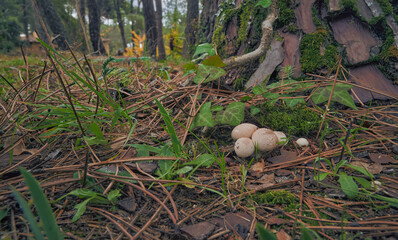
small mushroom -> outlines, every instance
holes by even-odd
[[[287,140],[286,136],[283,132],[279,131],[274,131],[274,133],[277,137],[278,139],[278,143],[283,143],[287,142]]]
[[[274,149],[277,146],[278,138],[274,133],[272,130],[264,128],[260,128],[253,133],[252,138],[253,143],[257,146],[258,150],[261,151],[270,151]]]
[[[253,154],[255,150],[254,144],[252,140],[250,138],[242,137],[244,138],[240,138],[235,142],[234,149],[237,156],[245,158]]]
[[[231,133],[231,137],[235,140],[236,140],[243,137],[250,138],[252,135],[258,128],[256,125],[249,123],[242,123],[234,128]]]
[[[300,138],[296,140],[296,142],[299,146],[304,147],[309,145],[309,143],[307,139],[303,138]]]

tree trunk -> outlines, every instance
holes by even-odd
[[[200,28],[200,34],[199,43],[201,43],[208,42],[208,43],[212,42],[212,39],[213,33],[215,29],[217,17],[216,14],[218,10],[218,4],[219,0],[203,0],[203,8],[200,19],[201,19]]]
[[[156,26],[156,22],[154,17],[155,15],[153,0],[146,0],[142,2],[143,4],[143,11],[145,23],[146,43],[146,48],[148,51],[149,56],[153,57],[151,58],[156,58],[156,43],[157,37]]]
[[[32,5],[34,10],[34,18],[33,16],[34,22],[34,29],[41,40],[47,44],[50,45],[49,35],[48,34],[45,29],[45,23],[42,19],[39,8],[36,1],[35,0],[31,0]]]
[[[23,0],[22,3],[22,7],[23,15],[22,19],[23,23],[24,32],[26,36],[26,46],[30,47],[29,36],[28,19],[29,18],[27,10],[28,8],[28,2],[27,4],[26,0]],[[30,6],[29,9],[31,9]]]
[[[79,10],[82,21],[84,26],[86,25],[86,21],[85,14],[86,16],[85,0],[79,0]]]
[[[124,25],[120,9],[120,0],[113,0],[116,13],[117,17],[118,24],[121,35],[122,42],[123,46],[123,51],[125,51],[127,47],[126,38],[125,39]]]
[[[183,47],[183,55],[186,59],[190,59],[195,50],[194,48],[197,42],[198,17],[199,15],[199,0],[188,0],[187,3],[187,13],[186,22],[185,35],[185,39]]]
[[[163,28],[162,19],[162,0],[156,0],[156,20],[157,38],[157,44],[158,48],[159,60],[165,60],[166,58],[165,48],[164,44],[162,26]]]
[[[129,11],[132,15],[134,12],[133,5],[134,1],[135,0],[131,0],[130,2],[130,6],[129,10],[131,11]]]
[[[37,2],[39,8],[43,14],[45,19],[47,23],[54,35],[59,35],[54,40],[58,47],[63,50],[67,50],[68,48],[67,43],[66,45],[65,41],[69,41],[65,28],[59,16],[55,10],[53,3],[49,0],[39,0],[35,1]]]
[[[98,2],[95,0],[89,0],[88,2],[87,0],[87,5],[89,12],[89,33],[93,48],[94,52],[98,52],[101,54],[106,54],[104,46],[102,40],[100,36],[100,26],[101,22],[100,17],[100,6],[98,6]]]

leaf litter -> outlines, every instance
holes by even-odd
[[[77,239],[85,236],[95,239],[105,236],[121,239],[135,238],[150,239],[248,239],[256,236],[254,223],[258,222],[272,229],[281,239],[296,239],[300,234],[295,229],[304,227],[314,231],[325,239],[335,239],[343,234],[347,236],[363,238],[364,236],[378,238],[395,236],[398,231],[398,200],[397,155],[391,149],[397,146],[397,102],[381,102],[371,107],[362,104],[357,110],[343,109],[330,110],[324,115],[330,127],[337,130],[321,142],[314,136],[309,136],[311,144],[309,148],[298,148],[292,143],[266,154],[256,156],[250,168],[248,161],[237,158],[233,152],[233,142],[228,140],[232,127],[224,125],[194,129],[195,137],[188,130],[200,108],[209,102],[224,109],[232,108],[231,103],[240,104],[239,100],[249,96],[246,106],[256,105],[265,100],[260,96],[254,96],[250,93],[224,90],[213,82],[203,86],[192,83],[193,75],[184,76],[180,70],[168,69],[168,79],[162,78],[162,67],[144,62],[126,63],[113,64],[124,71],[108,76],[107,82],[109,89],[117,92],[119,82],[129,80],[122,88],[122,94],[116,94],[114,101],[135,118],[134,130],[121,115],[110,122],[103,122],[90,133],[92,144],[88,147],[75,141],[83,136],[74,120],[66,115],[58,124],[63,127],[28,128],[26,121],[21,124],[12,116],[36,114],[29,120],[39,126],[41,119],[54,119],[62,115],[68,101],[58,84],[54,72],[42,70],[33,73],[35,80],[42,79],[40,92],[34,94],[42,97],[31,100],[28,94],[36,92],[33,82],[20,87],[26,89],[25,102],[17,101],[16,94],[10,90],[4,94],[8,100],[2,100],[0,126],[5,136],[12,136],[16,130],[21,140],[14,147],[7,143],[7,137],[1,137],[2,146],[0,154],[0,211],[8,213],[0,219],[2,236],[31,236],[23,220],[22,213],[11,193],[9,186],[14,186],[20,193],[26,193],[27,187],[17,169],[22,166],[28,169],[39,181],[50,201],[58,223],[66,237]],[[86,210],[79,220],[71,222],[76,213],[75,206],[85,200],[70,196],[54,201],[81,187],[87,158],[87,175],[85,188],[105,197],[113,190],[120,189],[121,196],[115,205],[89,203]],[[184,149],[185,154],[178,158],[172,155],[164,143],[170,141],[170,136],[154,99],[158,99],[170,116],[177,137]],[[80,113],[87,109],[95,109],[95,95],[85,94],[89,90],[70,83],[69,90]],[[178,160],[179,165],[189,170],[169,177],[158,178],[157,171],[164,164]],[[360,129],[354,138],[347,143],[345,153],[340,157],[342,146],[338,139],[345,137],[349,119],[354,119],[352,129]],[[105,104],[96,108],[105,117],[107,113],[119,111],[117,105],[109,106]],[[277,202],[279,194],[292,194],[292,202]],[[218,112],[215,117],[227,122],[231,120],[228,112]],[[208,160],[202,166],[194,161],[198,158],[209,159],[213,153],[215,157],[214,163]],[[225,154],[226,175],[217,163]],[[265,201],[258,200],[258,194],[273,195]],[[39,111],[50,106],[57,110],[56,116],[50,111]],[[96,115],[83,116],[83,121],[88,122]],[[366,169],[360,171],[351,168],[349,164]],[[312,76],[314,80],[325,81],[324,77]],[[32,153],[21,151],[26,148],[37,150]],[[321,181],[315,180],[319,173],[325,178]],[[64,81],[70,82],[69,75],[64,75]],[[212,152],[207,151],[201,142],[205,143]],[[247,120],[255,122],[251,116],[245,116]],[[364,117],[368,126],[362,127]],[[26,104],[30,105],[32,113],[26,108]],[[312,107],[314,111],[322,111],[317,107]],[[11,148],[19,149],[12,154]],[[302,136],[290,136],[295,139]],[[237,122],[242,119],[231,119]]]

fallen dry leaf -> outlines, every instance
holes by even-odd
[[[15,146],[15,141],[19,140],[17,136],[10,136],[12,137],[7,137],[4,142],[4,149],[8,148],[9,147],[13,147],[13,155],[16,156],[21,155],[26,149],[25,145],[23,140],[19,141]]]
[[[252,165],[248,171],[250,175],[258,178],[259,177],[262,175],[265,165],[264,161],[262,158],[261,162],[258,162]]]
[[[286,162],[294,160],[297,158],[297,154],[294,152],[293,151],[281,150],[281,155],[276,156],[268,159],[266,160],[274,164]]]
[[[283,230],[281,230],[278,232],[277,232],[276,236],[278,240],[290,240],[293,238],[288,234],[282,229]]]
[[[383,166],[381,164],[375,163],[371,165],[367,163],[359,161],[355,161],[350,164],[352,165],[365,168],[369,173],[374,174],[378,174],[383,170]]]
[[[391,163],[395,163],[398,162],[391,157],[392,156],[386,155],[385,155],[377,153],[370,153],[369,156],[372,161],[376,163],[383,164]]]

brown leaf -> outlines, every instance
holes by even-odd
[[[269,187],[270,186],[274,185],[275,182],[274,181],[275,176],[273,172],[272,174],[266,174],[261,178],[255,181],[256,182],[251,182],[251,183],[246,185],[246,188],[250,190],[257,190]],[[260,184],[257,184],[258,183]]]
[[[385,155],[377,153],[370,153],[369,156],[372,161],[376,163],[382,164],[391,163],[397,163],[391,156],[387,155]]]
[[[283,230],[281,230],[278,232],[277,232],[276,236],[278,240],[292,240],[292,237],[288,234],[282,229]]]
[[[264,161],[262,158],[261,162],[258,162],[252,165],[248,171],[251,176],[254,176],[258,178],[259,177],[262,175],[265,165]]]
[[[181,230],[192,237],[192,238],[196,240],[200,240],[207,239],[214,230],[215,229],[215,225],[209,222],[202,222],[200,223],[199,223],[182,227]]]
[[[277,216],[273,216],[269,218],[269,220],[268,218],[266,222],[271,225],[279,225],[288,223],[289,221],[285,219],[279,218]]]
[[[376,175],[374,174],[378,174],[382,172],[383,168],[384,167],[380,164],[376,163],[371,165],[367,168],[367,169],[370,173]]]
[[[23,140],[19,141],[15,146],[15,141],[19,140],[17,136],[10,136],[12,137],[7,137],[4,142],[4,149],[8,148],[9,147],[13,147],[13,155],[16,156],[20,155],[26,150],[25,145]]]
[[[122,147],[124,143],[127,138],[126,136],[122,137],[121,137],[114,139],[110,145],[110,148],[113,150],[117,150],[121,148],[122,148]]]
[[[375,163],[371,165],[367,163],[359,161],[355,161],[350,164],[352,165],[365,168],[366,170],[372,174],[378,174],[383,170],[383,166],[381,164]]]
[[[277,156],[268,159],[266,160],[274,164],[279,163],[281,163],[291,161],[296,159],[297,158],[297,154],[294,152],[293,151],[281,150],[281,155]]]

